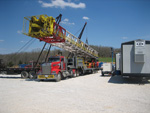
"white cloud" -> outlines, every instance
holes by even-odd
[[[67,22],[70,20],[66,18],[65,17],[64,21]]]
[[[82,19],[87,20],[89,20],[89,17],[84,16]]]
[[[4,40],[0,40],[0,42],[4,42]]]
[[[18,34],[22,34],[22,31],[18,30],[17,32]]]
[[[19,41],[22,43],[26,43],[28,41]]]
[[[70,25],[75,25],[75,23],[73,21],[72,23],[68,21],[70,20],[66,18],[64,20],[60,22],[61,24]]]
[[[128,39],[128,37],[122,37],[122,39]]]
[[[78,4],[71,2],[71,0],[68,0],[67,2],[63,0],[51,0],[51,2],[49,3],[44,2],[41,0],[37,1],[43,6],[41,7],[49,8],[47,7],[54,8],[52,7],[58,8],[62,8],[62,9],[66,7],[77,8],[75,9],[80,8],[84,9],[86,7],[85,3],[81,3],[81,2]]]

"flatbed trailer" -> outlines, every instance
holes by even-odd
[[[34,73],[38,72],[40,69],[41,68],[0,68],[0,74],[9,74],[7,75],[16,74],[21,74],[21,77],[24,78],[34,78]]]
[[[35,74],[37,72],[40,70],[40,67],[39,67],[34,64],[38,64],[35,62],[31,62],[30,60],[29,64],[24,67],[17,67],[19,68],[11,67],[6,67],[2,59],[0,59],[0,74],[5,74],[10,75],[17,74],[21,74],[21,77],[24,78],[35,78],[36,77]]]

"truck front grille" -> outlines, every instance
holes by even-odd
[[[42,65],[42,74],[51,74],[51,63],[45,63],[43,64]]]

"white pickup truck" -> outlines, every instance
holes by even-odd
[[[113,70],[114,68],[112,64],[113,63],[103,63],[102,68],[102,76],[106,75],[104,74],[112,75]]]

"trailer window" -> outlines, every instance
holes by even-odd
[[[49,63],[54,62],[59,62],[60,60],[60,58],[49,58],[48,62],[51,62]]]

